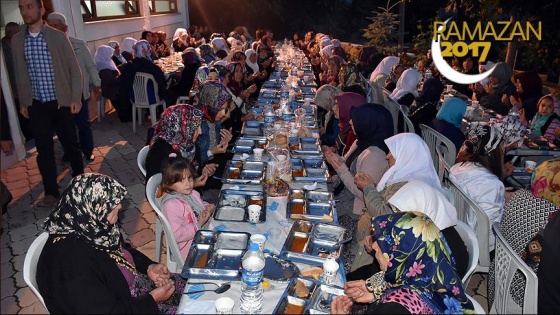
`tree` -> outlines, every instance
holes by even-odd
[[[378,7],[378,12],[372,12],[373,16],[367,18],[372,21],[364,31],[363,36],[367,39],[369,39],[368,45],[377,47],[378,51],[386,55],[396,55],[400,48],[398,44],[398,32],[397,28],[399,23],[399,15],[391,11],[395,8],[395,7],[406,0],[397,0],[395,3],[391,4],[391,0],[387,0],[386,7]]]

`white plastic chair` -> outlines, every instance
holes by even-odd
[[[466,288],[475,269],[477,265],[479,258],[479,251],[478,242],[476,238],[476,235],[470,226],[462,221],[458,221],[455,227],[456,230],[461,237],[467,249],[469,256],[469,260],[466,272],[462,279],[463,287]]]
[[[474,230],[476,235],[476,239],[478,243],[479,253],[478,263],[472,273],[488,273],[490,265],[489,240],[490,226],[489,220],[487,216],[480,208],[477,203],[470,198],[452,179],[446,176],[444,185],[450,190],[453,196],[453,202],[456,208],[458,220],[467,223],[467,216],[469,212],[473,211],[476,217],[477,222],[476,227]]]
[[[494,262],[495,268],[494,301],[489,313],[502,314],[537,314],[538,288],[538,278],[531,268],[520,258],[507,241],[501,232],[499,223],[495,222],[491,227],[496,237],[495,254]],[[518,270],[525,276],[526,281],[523,302],[523,306],[518,306],[511,297],[510,290],[513,278]]]
[[[32,291],[37,297],[44,307],[48,310],[42,297],[38,289],[36,280],[37,266],[39,258],[43,248],[46,243],[50,233],[43,232],[35,239],[29,248],[27,252],[24,260],[23,273],[23,277],[25,282]]]
[[[105,112],[105,108],[106,100],[103,96],[100,96],[97,103],[98,113],[98,122],[101,122],[102,117],[104,117]]]
[[[401,132],[410,133],[414,133],[415,129],[413,124],[406,113],[402,110],[401,105],[396,102],[388,97],[385,103],[386,108],[390,111],[393,119],[394,129],[394,134]],[[403,130],[399,130],[398,121],[399,123],[399,117],[402,117],[404,122],[403,126]]]
[[[157,106],[161,105],[165,111],[166,105],[165,100],[159,98],[158,84],[152,74],[137,72],[133,84],[134,100],[130,99],[133,106],[132,110],[133,126],[133,132],[136,133],[136,123],[137,119],[140,126],[142,120],[141,111],[143,109],[149,109],[151,117],[152,126],[157,123],[157,119],[156,112]],[[153,91],[155,96],[156,102],[152,104],[149,103],[148,90],[148,84],[151,79],[153,86]]]
[[[486,312],[479,302],[478,302],[471,296],[467,295],[468,299],[472,302],[474,309],[474,314],[487,314]]]
[[[179,98],[178,96],[178,100],[177,98],[176,104],[188,104],[188,101],[191,99],[187,96],[180,96]]]
[[[137,156],[137,163],[138,167],[144,176],[146,176],[146,168],[145,166],[146,162],[146,158],[149,151],[149,146],[144,146],[139,152]]]
[[[146,195],[150,204],[156,213],[156,256],[158,262],[161,258],[161,232],[159,232],[160,237],[159,242],[159,253],[158,250],[158,242],[157,238],[158,234],[158,223],[163,229],[166,239],[167,261],[167,267],[172,272],[181,273],[182,271],[185,259],[181,254],[177,243],[174,236],[173,232],[167,219],[162,212],[156,200],[156,196],[157,190],[161,183],[163,174],[159,173],[151,176],[146,185]]]
[[[441,180],[443,179],[440,164],[440,158],[443,158],[448,166],[454,164],[457,155],[456,148],[452,141],[439,132],[428,126],[423,124],[419,124],[422,133],[422,137],[428,146],[436,169]]]

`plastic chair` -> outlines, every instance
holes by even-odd
[[[98,122],[101,122],[101,120],[105,113],[105,109],[106,99],[102,96],[100,96],[97,103],[98,115]]]
[[[394,134],[401,132],[410,133],[414,133],[415,129],[413,124],[406,113],[405,113],[401,107],[401,105],[396,102],[389,97],[387,97],[386,100],[385,105],[392,115],[394,127]],[[403,117],[402,118],[404,122],[400,131],[399,128],[399,117]]]
[[[163,174],[159,173],[151,176],[146,185],[146,195],[150,204],[157,214],[156,219],[156,256],[158,263],[161,258],[161,229],[158,233],[158,225],[163,228],[163,233],[164,231],[166,239],[167,261],[167,267],[171,272],[180,273],[182,272],[185,259],[181,254],[177,243],[174,236],[173,232],[167,219],[162,212],[156,200],[156,196],[157,190],[161,183]],[[158,235],[160,235],[159,242],[158,239]],[[159,243],[159,249],[157,248]]]
[[[440,180],[444,179],[439,171],[440,169],[440,156],[445,160],[447,165],[452,165],[455,163],[456,155],[457,155],[456,148],[452,141],[446,137],[442,134],[430,127],[424,124],[419,124],[422,133],[422,137],[428,146],[434,163],[435,169],[438,170],[438,175],[440,175]],[[435,151],[439,149],[439,152]]]
[[[130,99],[133,106],[132,110],[133,126],[133,132],[136,133],[136,121],[137,119],[140,126],[141,120],[141,109],[149,109],[151,117],[152,126],[157,123],[156,109],[160,104],[165,111],[166,105],[165,100],[160,99],[159,96],[158,85],[153,75],[141,72],[137,72],[133,84],[134,100]],[[148,90],[148,82],[152,80],[154,93],[156,102],[152,104],[149,103]]]
[[[467,249],[469,256],[469,260],[466,272],[462,279],[463,287],[466,288],[475,269],[477,265],[479,257],[479,249],[477,240],[476,235],[470,226],[462,221],[458,221],[455,227],[456,230],[461,237]]]
[[[468,299],[472,302],[474,309],[474,314],[487,314],[486,312],[479,302],[475,300],[472,296],[467,295]]]
[[[144,176],[146,176],[146,168],[145,166],[146,162],[146,158],[149,151],[149,146],[144,146],[139,152],[137,156],[137,163],[138,167]]]
[[[177,98],[176,104],[188,104],[188,101],[191,99],[187,96],[180,96],[179,98],[178,96],[178,100]]]
[[[446,176],[444,185],[450,190],[453,196],[453,202],[456,208],[458,220],[467,223],[467,216],[469,212],[473,211],[476,217],[477,222],[475,232],[479,250],[479,255],[478,262],[474,270],[471,274],[478,273],[488,273],[490,265],[489,240],[490,226],[489,220],[487,216],[480,208],[477,203],[470,198],[452,179]]]
[[[490,313],[503,314],[537,314],[538,289],[538,278],[531,268],[520,258],[507,241],[501,232],[500,228],[500,224],[496,222],[492,225],[492,229],[496,237],[495,253],[495,257],[494,261],[495,267],[494,303],[490,309]],[[512,299],[510,294],[510,290],[513,278],[517,271],[521,272],[525,276],[526,282],[522,307],[517,305]]]
[[[40,255],[46,243],[50,233],[43,232],[35,239],[29,248],[27,252],[24,260],[23,273],[23,277],[25,282],[32,291],[37,297],[44,307],[48,310],[42,297],[38,289],[36,280],[37,266]]]

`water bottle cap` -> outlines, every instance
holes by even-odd
[[[260,248],[258,244],[256,243],[251,243],[249,247],[249,250],[254,251],[258,251]]]

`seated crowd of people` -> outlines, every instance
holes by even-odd
[[[432,160],[431,152],[419,132],[421,123],[430,126],[452,140],[458,153],[449,174],[483,210],[491,223],[500,221],[519,251],[538,268],[539,286],[539,307],[543,310],[557,309],[560,292],[554,266],[558,259],[555,235],[560,207],[556,181],[560,160],[547,160],[537,167],[530,188],[511,192],[503,182],[512,173],[512,162],[505,162],[505,152],[520,140],[503,126],[511,123],[545,136],[555,137],[560,134],[557,98],[551,94],[543,96],[539,78],[529,74],[513,75],[508,65],[499,61],[488,81],[466,86],[455,84],[454,89],[508,119],[493,125],[476,125],[465,131],[462,122],[468,103],[460,97],[452,97],[439,104],[446,83],[427,55],[416,67],[406,68],[397,56],[380,57],[369,77],[359,65],[349,62],[341,41],[326,34],[307,32],[303,39],[295,36],[292,44],[303,51],[311,64],[318,89],[313,103],[317,105],[322,149],[332,176],[339,221],[354,237],[342,254],[348,281],[345,285],[345,295],[334,300],[331,310],[334,314],[351,312],[353,303],[366,304],[368,313],[456,313],[473,311],[473,305],[467,297],[461,280],[467,271],[468,251],[457,230],[457,211],[445,194]],[[255,118],[251,110],[263,85],[277,66],[275,52],[277,45],[272,30],[258,30],[254,39],[242,25],[227,35],[213,32],[209,37],[202,28],[176,29],[171,46],[166,45],[166,33],[145,31],[139,40],[130,38],[98,47],[95,58],[104,98],[110,99],[122,121],[129,121],[131,113],[130,99],[135,73],[153,73],[161,97],[173,104],[161,113],[147,140],[146,181],[155,174],[162,173],[161,193],[158,200],[173,230],[182,255],[186,258],[195,234],[212,216],[222,182],[213,175],[221,174],[234,154],[227,150],[239,135],[244,122]],[[112,178],[99,174],[83,174],[73,179],[44,225],[51,236],[39,260],[38,285],[50,312],[175,312],[185,282],[162,265],[153,262],[123,242],[115,221],[126,189]],[[405,107],[418,133],[394,133],[393,119],[386,105],[389,99]],[[184,67],[177,82],[169,87],[163,72],[153,61],[170,56],[174,52],[180,52]],[[491,63],[477,67],[473,58],[466,58],[456,69],[464,73],[477,73]],[[542,242],[542,255],[534,252],[528,242]],[[490,252],[494,249],[493,232],[489,230]],[[476,218],[470,216],[467,223],[474,229]],[[509,115],[512,107],[518,108],[518,115]],[[189,98],[187,102],[177,103],[179,97]],[[84,272],[89,267],[97,272]]]

